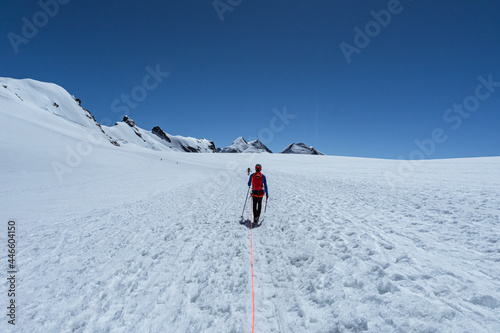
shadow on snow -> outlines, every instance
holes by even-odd
[[[254,229],[260,227],[260,225],[256,223],[253,223],[249,220],[251,219],[242,219],[241,221],[240,219],[240,224],[243,225],[249,229]]]

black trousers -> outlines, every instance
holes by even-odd
[[[260,217],[262,205],[262,201],[263,197],[252,197],[253,205],[253,209],[254,221],[258,221],[259,217]]]

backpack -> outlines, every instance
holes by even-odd
[[[251,180],[252,188],[252,196],[257,197],[262,197],[264,196],[264,192],[263,181],[264,177],[262,173],[260,172],[255,172],[252,177],[252,182]]]

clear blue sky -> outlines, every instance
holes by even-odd
[[[0,76],[34,79],[56,83],[81,99],[97,120],[121,121],[125,105],[129,109],[128,114],[141,128],[150,129],[158,124],[168,133],[214,140],[217,147],[227,146],[237,137],[255,138],[274,127],[273,140],[265,142],[272,151],[278,152],[291,142],[304,142],[327,154],[387,158],[419,158],[418,150],[427,158],[467,157],[500,155],[500,87],[478,88],[481,99],[475,97],[480,75],[500,83],[500,2],[481,0],[401,0],[398,7],[395,0],[350,1],[346,0],[304,1],[220,0],[232,9],[219,14],[211,0],[155,1],[106,1],[58,0],[68,4],[60,5],[53,17],[43,14],[43,9],[37,1],[3,1],[0,7],[1,51]],[[147,81],[151,90],[133,109],[120,100],[122,94],[130,95],[134,88],[139,98],[148,66],[154,69],[158,65],[161,71],[171,73],[153,90],[154,81]],[[358,38],[358,52],[350,54],[350,64],[340,46],[343,42],[355,46],[356,26],[364,32],[368,23],[370,42]],[[283,129],[280,121],[273,122],[273,109],[284,109],[295,116]],[[371,11],[379,12],[389,7],[392,12],[390,22],[376,23]],[[446,111],[466,101],[472,111]],[[24,27],[28,21],[40,25],[36,34]],[[25,39],[14,47],[11,32]],[[431,136],[435,128],[442,129],[438,142]],[[415,139],[428,144],[422,148],[416,145]],[[56,8],[52,5],[47,10],[55,12]],[[56,0],[41,0],[50,3]]]

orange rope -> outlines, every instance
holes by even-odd
[[[254,283],[253,262],[253,232],[252,234],[253,228],[253,196],[252,198],[251,221],[250,220],[251,225],[251,264],[252,284],[252,333],[254,332],[255,312],[255,300]]]

